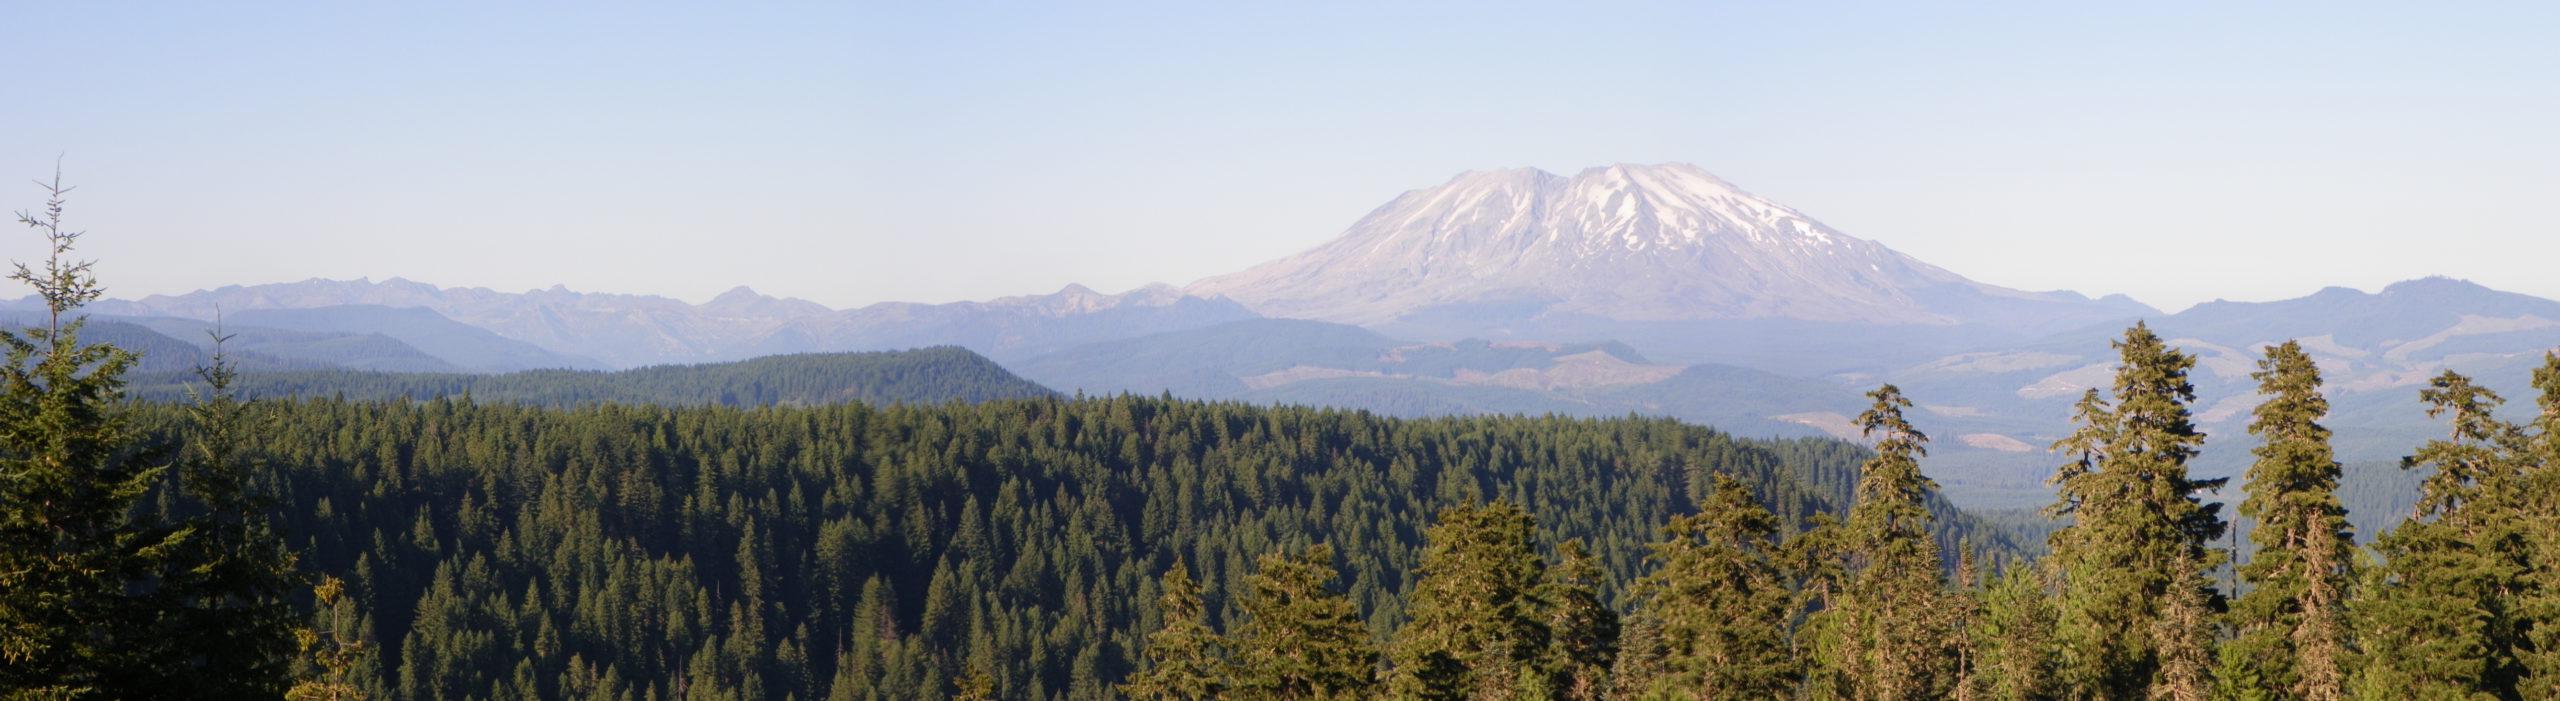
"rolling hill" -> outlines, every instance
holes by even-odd
[[[966,403],[1056,396],[1054,392],[1019,377],[983,357],[953,346],[908,351],[780,355],[730,363],[656,366],[620,371],[541,370],[499,374],[361,372],[341,369],[244,373],[239,389],[249,397],[328,397],[362,400],[429,400],[441,397],[467,397],[482,401],[559,407],[603,403],[679,406],[713,405],[738,407],[826,405],[853,402],[876,405]],[[181,397],[194,378],[183,374],[157,374],[136,381],[137,396],[168,400]]]

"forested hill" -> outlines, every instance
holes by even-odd
[[[945,346],[902,351],[777,355],[730,363],[656,366],[617,371],[537,370],[500,374],[404,373],[325,369],[252,372],[242,375],[238,389],[252,397],[326,397],[350,399],[428,399],[467,396],[480,401],[563,407],[602,402],[675,406],[717,405],[728,406],[812,405],[858,402],[874,404],[928,404],[1046,397],[1056,394],[964,348]],[[136,380],[135,396],[159,400],[182,398],[192,375],[178,372],[147,373]]]
[[[1615,600],[1670,517],[1697,510],[1716,474],[1740,478],[1792,528],[1847,501],[1864,449],[1835,441],[1754,441],[1668,420],[1490,417],[1396,420],[1359,412],[1122,397],[933,404],[736,408],[602,404],[564,410],[474,401],[362,402],[325,399],[263,402],[254,451],[272,471],[280,526],[311,571],[346,578],[373,642],[364,681],[382,698],[825,698],[947,698],[968,669],[989,671],[997,698],[1098,699],[1134,669],[1145,634],[1157,625],[1158,577],[1179,558],[1202,577],[1212,618],[1236,620],[1235,589],[1261,554],[1323,541],[1336,547],[1344,586],[1380,637],[1398,623],[1425,529],[1439,508],[1472,500],[1509,499],[1534,513],[1543,543],[1584,537],[1596,552]],[[1936,503],[1943,539],[1975,538],[2000,551],[2011,547],[1976,521]],[[174,425],[179,406],[146,405],[147,425]],[[503,396],[504,382],[470,388],[481,398]]]

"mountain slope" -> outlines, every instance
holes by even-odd
[[[1167,286],[1153,286],[1119,294],[1102,294],[1080,285],[1069,285],[1054,294],[1007,297],[989,301],[939,304],[885,303],[791,321],[751,346],[752,353],[887,349],[942,344],[963,346],[998,360],[1012,361],[1085,344],[1195,328],[1252,318],[1256,315],[1230,300],[1193,298]]]
[[[2333,430],[2340,460],[2350,463],[2394,463],[2429,438],[2442,437],[2442,421],[2427,417],[2417,394],[2428,380],[2446,370],[2461,371],[2510,398],[2509,418],[2531,413],[2531,372],[2546,352],[2560,347],[2560,302],[2493,290],[2466,281],[2433,278],[2396,283],[2374,293],[2335,287],[2300,298],[2266,302],[2216,302],[2147,320],[2154,332],[2199,360],[2190,377],[2197,391],[2196,423],[2210,438],[2194,467],[2201,476],[2236,476],[2245,470],[2257,441],[2245,431],[2258,397],[2250,373],[2268,345],[2299,339],[2321,367],[2332,412],[2323,422]],[[2095,327],[1879,371],[1872,379],[1894,382],[1923,405],[1933,435],[1998,435],[2037,449],[2067,432],[2070,405],[2086,389],[2106,387],[2116,356],[2109,343],[2122,335],[2121,327]],[[1955,494],[1990,485],[2040,493],[2055,459],[2040,450],[1962,453],[1974,474],[1942,482]]]
[[[960,348],[942,347],[890,352],[780,355],[722,364],[656,366],[611,372],[542,370],[503,374],[393,373],[326,370],[244,373],[240,389],[251,397],[337,397],[362,400],[430,399],[467,396],[483,401],[566,407],[601,402],[679,406],[715,405],[734,406],[821,405],[854,402],[870,404],[932,404],[1052,397],[1056,393],[1023,379],[979,355]],[[177,374],[148,375],[135,383],[138,397],[166,400],[181,397],[188,377]]]
[[[1529,168],[1466,173],[1438,187],[1408,192],[1362,218],[1335,240],[1301,254],[1193,284],[1187,293],[1233,298],[1266,315],[1374,325],[1449,305],[1497,305],[1626,321],[1786,319],[1892,324],[1989,324],[2054,328],[2147,313],[2150,309],[2122,298],[2094,301],[2072,293],[2030,293],[1982,284],[1824,225],[1805,214],[1741,190],[1692,165],[1670,164],[1596,167],[1567,178]]]
[[[1016,363],[1019,372],[1054,388],[1092,394],[1129,393],[1361,409],[1401,417],[1506,414],[1606,417],[1636,414],[1673,417],[1754,436],[1824,436],[1826,422],[1806,417],[1851,414],[1864,402],[1857,393],[1836,384],[1728,366],[1702,365],[1685,367],[1656,363],[1623,344],[1498,342],[1475,339],[1430,343],[1397,340],[1360,327],[1307,320],[1261,319],[1085,346]]]
[[[355,306],[426,309],[444,318],[563,355],[592,358],[610,367],[736,359],[751,355],[733,350],[797,318],[832,313],[825,307],[804,301],[768,298],[740,288],[701,306],[661,296],[581,293],[561,287],[515,293],[468,287],[447,288],[398,278],[381,281],[312,279],[298,282],[226,287],[178,295],[155,295],[137,300],[109,300],[96,305],[101,312],[137,316],[171,316],[205,320],[257,310],[281,310]]]
[[[367,305],[343,305],[323,307],[243,310],[224,316],[225,325],[307,332],[327,332],[388,337],[463,370],[475,372],[506,372],[537,369],[602,369],[600,362],[560,354],[449,319],[427,308]]]
[[[933,345],[959,345],[999,359],[1016,359],[1087,343],[1253,318],[1254,314],[1232,301],[1191,297],[1161,285],[1109,296],[1073,284],[1053,294],[942,304],[885,303],[841,311],[803,300],[768,297],[741,286],[699,305],[659,296],[581,293],[558,287],[512,294],[481,288],[445,288],[396,278],[388,280],[309,280],[99,302],[95,308],[106,314],[212,320],[219,315],[272,327],[382,333],[427,350],[467,370],[502,371],[543,367],[633,367],[672,363],[722,362],[775,354],[891,350]]]

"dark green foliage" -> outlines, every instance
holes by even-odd
[[[290,584],[290,558],[265,528],[265,508],[242,461],[240,407],[226,392],[231,369],[218,354],[202,374],[212,393],[188,411],[195,449],[172,485],[165,452],[149,442],[124,399],[125,375],[139,363],[135,353],[109,345],[83,343],[78,309],[103,294],[87,262],[70,257],[80,233],[63,229],[64,189],[57,176],[41,213],[19,213],[19,220],[45,236],[49,255],[43,266],[16,265],[10,279],[31,285],[48,309],[41,326],[0,332],[7,363],[0,367],[0,698],[273,698],[284,691],[291,614],[281,601]]]
[[[1534,522],[1526,511],[1506,501],[1486,504],[1463,504],[1443,509],[1427,533],[1412,587],[1404,596],[1408,621],[1396,630],[1391,651],[1392,674],[1388,692],[1398,699],[1521,699],[1518,684],[1523,675],[1546,675],[1552,666],[1548,661],[1552,602],[1546,599],[1545,564],[1538,558]]]
[[[333,577],[325,577],[314,588],[314,605],[317,611],[310,625],[296,631],[300,669],[296,683],[283,694],[290,701],[352,701],[368,697],[372,693],[357,683],[365,676],[368,649],[361,641],[365,634],[355,627],[356,605],[345,597],[344,582]]]
[[[326,397],[380,400],[420,400],[467,396],[480,401],[566,407],[604,402],[677,406],[795,406],[858,402],[874,404],[932,404],[1046,397],[1055,394],[966,349],[946,346],[905,351],[782,355],[729,363],[657,366],[618,371],[538,370],[493,375],[306,370],[244,373],[239,379],[241,391],[256,397]],[[182,399],[188,378],[167,374],[142,377],[136,394],[147,399]]]
[[[1928,438],[1906,420],[1902,411],[1912,405],[1895,386],[1886,385],[1868,395],[1875,404],[1857,419],[1866,436],[1876,441],[1876,455],[1862,466],[1856,502],[1845,525],[1851,574],[1835,610],[1828,613],[1840,625],[1843,649],[1837,661],[1849,699],[1899,699],[1944,696],[1955,685],[1955,643],[1962,622],[1952,619],[1938,547],[1931,538],[1926,498],[1935,486],[1919,469]]]
[[[1848,639],[1852,632],[1840,607],[1848,595],[1851,545],[1848,528],[1828,513],[1810,518],[1805,527],[1780,544],[1775,561],[1795,591],[1789,605],[1794,634],[1791,647],[1810,697],[1832,699],[1850,693],[1855,650]]]
[[[2512,699],[2524,683],[2521,653],[2529,650],[2527,621],[2515,608],[2533,567],[2528,524],[2549,518],[2549,512],[2526,512],[2533,496],[2526,494],[2525,438],[2521,428],[2497,420],[2493,413],[2503,398],[2449,370],[2420,392],[2430,415],[2450,420],[2449,437],[2429,442],[2407,461],[2407,467],[2430,470],[2413,518],[2375,544],[2386,562],[2363,583],[2369,594],[2355,602],[2359,635],[2365,654],[2355,682],[2358,698],[2451,698],[2476,692]]]
[[[126,403],[134,352],[82,341],[77,308],[100,294],[86,262],[72,261],[58,186],[42,215],[19,215],[50,239],[48,263],[15,271],[49,306],[41,325],[0,337],[0,697],[43,698],[1143,699],[2300,698],[2540,699],[2560,695],[2560,486],[2560,353],[2534,373],[2540,415],[2529,427],[2497,420],[2498,395],[2448,371],[2420,396],[2452,428],[2404,464],[2423,484],[2412,519],[2378,541],[2379,563],[2357,567],[2317,367],[2295,342],[2271,348],[2261,363],[2248,500],[2257,556],[2232,572],[2248,586],[2227,617],[2214,580],[2225,523],[2186,468],[2204,444],[2188,415],[2193,361],[2139,324],[2125,334],[2111,398],[2091,390],[2066,440],[2052,559],[2035,568],[1974,519],[1946,510],[1918,465],[1928,439],[1903,416],[1912,403],[1887,384],[1860,420],[1876,451],[1825,441],[1752,442],[1671,421],[1499,417],[1397,422],[1363,413],[1130,398],[1064,400],[962,351],[780,358],[725,366],[503,376],[266,375],[268,387],[391,398],[244,402],[219,336],[187,406]],[[1984,584],[1972,548],[1960,549],[1951,590],[1940,553],[1979,534],[2010,567]],[[293,631],[296,552],[322,573],[306,628]],[[1632,580],[1622,628],[1614,583]],[[506,403],[440,398],[463,388]]]
[[[1548,598],[1554,608],[1549,624],[1554,645],[1552,662],[1557,665],[1552,686],[1558,697],[1574,701],[1592,701],[1601,697],[1608,689],[1608,674],[1618,654],[1621,625],[1619,614],[1604,601],[1601,590],[1605,575],[1598,561],[1581,540],[1567,540],[1558,547],[1559,563],[1550,570]]]
[[[2274,349],[2260,376],[2271,398],[2252,426],[2266,440],[2248,514],[2271,524],[2291,517],[2330,539],[2277,538],[2264,529],[2229,642],[2215,637],[2219,520],[2182,469],[2202,440],[2185,418],[2187,359],[2138,328],[2128,334],[2113,404],[2088,396],[2061,477],[2067,515],[2050,569],[2014,564],[1982,584],[1968,548],[1948,589],[1939,544],[1973,522],[1941,523],[1918,463],[1927,439],[1901,415],[1910,403],[1887,386],[1861,421],[1879,441],[1872,455],[1815,441],[1749,442],[1666,421],[1494,418],[1395,421],[1358,413],[1130,398],[762,409],[596,405],[567,410],[468,402],[224,401],[227,374],[207,372],[216,392],[194,407],[146,407],[122,425],[177,431],[191,456],[156,510],[129,507],[125,528],[173,542],[234,543],[209,560],[176,545],[130,559],[141,572],[182,562],[278,563],[282,552],[256,548],[250,519],[225,542],[216,514],[240,514],[270,485],[306,560],[348,579],[343,596],[325,585],[296,698],[392,697],[771,698],[1557,698],[2323,698],[2305,671],[2309,593],[2322,572],[2345,595],[2345,566],[2300,566],[2347,542],[2342,510],[2318,496],[2340,473],[2322,448],[2316,374],[2293,346]],[[2538,432],[2488,419],[2497,397],[2449,374],[2424,395],[2456,430],[2412,459],[2428,471],[2422,518],[2386,537],[2350,611],[2366,644],[2346,687],[2363,698],[2535,698],[2547,688],[2552,529],[2547,519],[2560,367],[2552,360]],[[170,688],[201,655],[98,687],[109,696]],[[176,650],[106,625],[83,630],[131,660]],[[130,598],[124,630],[174,599]],[[1833,490],[1857,495],[1845,521],[1831,518]],[[1643,523],[1669,523],[1638,558]],[[1632,581],[1620,627],[1612,582]],[[208,599],[244,613],[259,596]],[[264,652],[241,668],[275,668]],[[1559,542],[1549,569],[1539,544]]]
[[[151,629],[153,612],[141,592],[185,535],[134,514],[164,472],[159,454],[137,450],[139,436],[121,405],[125,374],[138,360],[130,351],[79,341],[82,319],[64,317],[101,294],[88,262],[68,258],[78,234],[60,228],[64,189],[56,184],[43,214],[19,213],[19,220],[47,235],[51,256],[40,270],[20,263],[10,278],[33,286],[51,311],[45,325],[0,334],[8,355],[0,373],[0,487],[0,695],[36,697],[140,697],[170,690],[150,652],[162,649]]]
[[[1209,626],[1200,592],[1184,564],[1178,561],[1164,574],[1157,614],[1162,623],[1145,639],[1145,667],[1120,687],[1123,694],[1138,701],[1171,701],[1215,698],[1225,693],[1231,676],[1217,632]]]
[[[2035,567],[2013,567],[1970,594],[1979,600],[1967,634],[1973,661],[1959,687],[1962,696],[1987,701],[2022,701],[2062,697],[2063,684],[2057,676],[2061,662],[2055,634],[2058,614],[2052,588]]]
[[[259,427],[232,389],[236,375],[217,335],[208,365],[199,371],[206,388],[187,409],[186,451],[177,471],[178,492],[185,500],[164,516],[183,525],[183,536],[167,551],[168,563],[151,607],[160,610],[153,638],[170,647],[154,657],[183,663],[176,669],[189,693],[204,698],[272,698],[282,693],[294,647],[293,627],[298,616],[288,599],[300,580],[292,555],[267,521],[273,504],[253,478],[266,473],[243,450],[247,433]]]
[[[2533,373],[2539,411],[2534,424],[2534,437],[2527,447],[2528,472],[2523,476],[2521,512],[2526,516],[2520,524],[2525,530],[2528,565],[2514,611],[2522,631],[2518,654],[2523,674],[2518,686],[2519,695],[2530,698],[2560,698],[2560,520],[2550,516],[2560,513],[2560,353],[2546,353],[2543,365]]]
[[[1366,698],[1376,684],[1377,651],[1353,601],[1329,585],[1335,576],[1333,548],[1317,544],[1297,554],[1275,553],[1260,557],[1254,573],[1246,578],[1241,609],[1245,619],[1232,642],[1236,650],[1233,683],[1238,697],[1253,699],[1302,700]]]
[[[2328,410],[2318,367],[2297,342],[2270,347],[2254,376],[2265,399],[2256,410],[2249,430],[2262,439],[2246,483],[2248,494],[2238,512],[2256,523],[2251,535],[2257,551],[2238,571],[2248,590],[2234,602],[2229,620],[2236,636],[2222,650],[2224,687],[2274,698],[2334,701],[2345,694],[2350,625],[2345,608],[2351,590],[2354,544],[2337,491],[2342,472],[2329,445],[2330,431],[2319,423]]]
[[[2078,430],[2054,447],[2074,458],[2053,476],[2061,499],[2054,511],[2074,521],[2052,536],[2051,552],[2061,585],[2059,632],[2065,682],[2103,697],[2130,698],[2155,694],[2200,699],[2210,685],[2212,619],[2220,597],[2207,573],[2220,564],[2222,553],[2209,548],[2225,531],[2216,504],[2206,504],[2201,497],[2223,481],[2190,479],[2186,466],[2204,443],[2188,412],[2195,391],[2187,376],[2196,359],[2170,347],[2139,323],[2114,344],[2122,357],[2114,379],[2112,405],[2093,390],[2076,407]]]
[[[1807,485],[1847,485],[1859,450],[1831,441],[1747,441],[1672,421],[1478,417],[1405,421],[1347,412],[1119,397],[1076,401],[1053,398],[964,405],[734,409],[602,405],[563,410],[451,400],[393,404],[328,400],[259,402],[265,420],[243,448],[273,470],[281,522],[307,569],[345,578],[372,652],[359,685],[394,695],[550,695],[585,686],[666,697],[691,691],[894,698],[947,694],[982,673],[998,698],[1102,698],[1141,667],[1155,580],[1178,558],[1196,573],[1208,621],[1232,635],[1243,620],[1238,589],[1259,554],[1302,547],[1311,533],[1327,537],[1368,639],[1381,642],[1398,625],[1431,514],[1469,499],[1501,498],[1536,514],[1536,543],[1585,539],[1601,575],[1587,580],[1604,602],[1639,574],[1645,540],[1723,473],[1753,485],[1789,528],[1837,504]],[[178,426],[179,409],[151,407],[144,424]]]
[[[1790,595],[1773,558],[1778,521],[1755,501],[1747,484],[1719,477],[1710,502],[1699,513],[1675,517],[1664,529],[1664,540],[1653,545],[1653,570],[1635,585],[1634,629],[1621,653],[1614,680],[1615,699],[1723,699],[1776,698],[1789,694],[1801,676],[1790,654],[1787,629]]]

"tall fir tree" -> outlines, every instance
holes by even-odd
[[[1857,419],[1864,435],[1875,441],[1875,456],[1863,464],[1846,526],[1853,573],[1837,609],[1848,651],[1843,657],[1847,696],[1856,699],[1902,699],[1946,696],[1953,689],[1955,622],[1947,618],[1946,589],[1939,550],[1932,535],[1926,498],[1936,486],[1920,470],[1919,459],[1926,455],[1927,436],[1909,423],[1903,413],[1912,404],[1890,383],[1868,394],[1874,404]]]
[[[1975,660],[1959,690],[1963,696],[1983,701],[2032,701],[2063,697],[2057,673],[2060,663],[2055,637],[2056,618],[2055,599],[2044,577],[2035,566],[2011,567],[1975,592],[1977,612],[1966,632]]]
[[[1979,552],[1969,539],[1959,544],[1953,587],[1942,599],[1946,604],[1945,616],[1950,623],[1952,634],[1948,646],[1952,653],[1951,668],[1954,681],[1947,697],[1956,701],[1977,701],[1982,696],[1976,671],[1981,661],[1978,648],[1972,634],[1982,614],[1980,595],[1983,584]]]
[[[1753,699],[1782,697],[1792,692],[1800,676],[1789,651],[1786,628],[1791,596],[1771,556],[1776,548],[1777,519],[1756,501],[1748,485],[1718,474],[1714,491],[1698,513],[1675,517],[1664,530],[1664,540],[1653,545],[1652,570],[1635,584],[1635,622],[1613,678],[1616,699]]]
[[[2051,537],[2051,551],[2062,589],[2058,627],[2065,683],[2103,698],[2197,698],[2210,688],[2212,623],[2222,603],[2209,573],[2222,563],[2222,553],[2209,547],[2226,531],[2217,504],[2206,504],[2201,495],[2221,486],[2223,480],[2192,480],[2186,468],[2205,440],[2189,416],[2196,391],[2187,377],[2196,359],[2167,345],[2144,324],[2136,324],[2115,345],[2121,359],[2113,380],[2112,406],[2092,390],[2076,408],[2078,429],[2055,446],[2074,459],[2057,472],[2058,513],[2073,521]]]
[[[1407,622],[1396,631],[1391,650],[1390,696],[1411,699],[1518,699],[1518,682],[1524,673],[1546,674],[1550,634],[1543,576],[1546,568],[1536,553],[1534,522],[1526,511],[1511,502],[1466,503],[1444,508],[1426,535],[1413,589],[1406,598]]]
[[[2519,684],[2519,695],[2530,698],[2560,698],[2560,520],[2547,516],[2560,513],[2560,353],[2546,353],[2543,364],[2532,373],[2533,385],[2537,390],[2537,416],[2525,463],[2522,512],[2546,517],[2523,519],[2530,567],[2526,573],[2516,610],[2524,628],[2520,658],[2523,676]]]
[[[1228,691],[1230,675],[1219,638],[1209,624],[1200,592],[1184,563],[1178,561],[1165,572],[1157,611],[1162,624],[1146,638],[1144,650],[1145,666],[1120,687],[1122,694],[1139,701],[1174,701],[1218,698]]]
[[[1850,676],[1858,649],[1850,643],[1851,628],[1845,619],[1842,605],[1850,595],[1849,562],[1852,552],[1848,526],[1828,513],[1808,517],[1803,528],[1780,543],[1775,561],[1794,593],[1789,604],[1791,654],[1801,678],[1801,696],[1816,700],[1842,698],[1853,693]]]
[[[161,657],[183,665],[167,671],[174,687],[203,698],[272,698],[284,691],[294,650],[295,612],[287,598],[300,580],[293,555],[267,521],[274,502],[251,476],[259,472],[244,445],[253,426],[249,406],[234,393],[237,373],[225,349],[229,337],[216,330],[208,363],[196,371],[204,386],[188,409],[187,448],[175,476],[191,513],[165,515],[182,524],[186,538],[171,550],[154,604],[161,611],[156,638],[169,648]]]
[[[1558,565],[1549,571],[1549,599],[1554,608],[1549,621],[1554,649],[1551,656],[1557,667],[1553,686],[1566,701],[1599,701],[1608,689],[1608,675],[1620,648],[1621,622],[1617,612],[1604,601],[1600,588],[1605,575],[1600,563],[1581,539],[1573,539],[1558,545]]]
[[[1229,646],[1235,653],[1234,689],[1238,697],[1253,699],[1301,700],[1365,698],[1375,687],[1374,670],[1378,657],[1367,628],[1351,600],[1329,585],[1336,576],[1333,547],[1319,544],[1294,555],[1274,552],[1260,557],[1255,573],[1245,578],[1242,607],[1246,619]]]
[[[2267,698],[2336,701],[2345,696],[2351,625],[2346,612],[2356,551],[2338,491],[2342,471],[2330,444],[2331,431],[2320,423],[2329,411],[2318,366],[2296,341],[2269,348],[2253,376],[2264,399],[2255,411],[2248,430],[2260,438],[2238,513],[2254,522],[2254,555],[2238,572],[2247,591],[2233,603],[2228,622],[2235,633],[2223,652],[2225,686],[2264,693]]]
[[[125,376],[138,359],[131,351],[79,340],[85,321],[76,311],[103,294],[89,262],[72,258],[80,233],[63,228],[67,192],[56,175],[43,210],[19,213],[18,220],[44,236],[50,254],[41,267],[18,263],[9,278],[30,285],[47,307],[46,325],[0,334],[8,356],[0,371],[0,697],[77,698],[145,698],[170,694],[171,668],[186,666],[165,656],[174,647],[160,635],[156,579],[188,535],[137,512],[136,508],[163,476],[162,451],[143,449],[123,400]]]
[[[2518,624],[2512,594],[2524,586],[2529,568],[2524,521],[2538,517],[2523,512],[2522,430],[2494,417],[2504,398],[2458,373],[2447,370],[2420,392],[2429,415],[2450,422],[2448,438],[2430,441],[2404,461],[2404,468],[2427,471],[2413,516],[2375,544],[2385,562],[2365,579],[2365,594],[2355,602],[2358,638],[2364,650],[2353,684],[2357,698],[2461,698],[2476,694],[2515,699],[2521,671],[2518,656],[2524,632]]]

